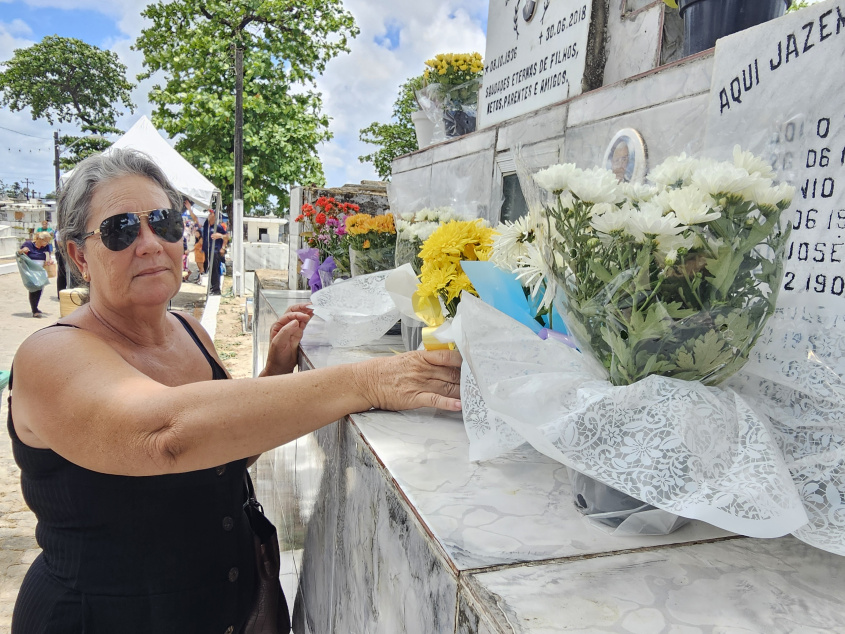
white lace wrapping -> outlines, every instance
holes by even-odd
[[[809,310],[777,311],[743,371],[717,388],[656,375],[628,386],[611,386],[602,368],[575,350],[553,340],[541,340],[527,328],[465,293],[459,311],[462,340],[458,343],[465,362],[462,384],[463,413],[473,460],[490,459],[527,442],[546,455],[601,482],[670,513],[704,521],[733,532],[756,537],[775,537],[791,533],[810,544],[845,556],[845,388],[842,381],[845,337],[836,333],[842,319],[813,316]],[[813,335],[796,336],[803,319],[802,331]]]

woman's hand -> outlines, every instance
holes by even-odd
[[[30,250],[29,248],[24,246],[18,251],[23,254],[27,254],[31,251]]]
[[[270,332],[270,344],[267,361],[264,369],[260,376],[270,376],[291,373],[297,364],[297,350],[306,326],[313,315],[313,311],[308,304],[297,304],[288,308],[286,312],[272,325]]]
[[[379,358],[355,365],[353,374],[362,393],[374,408],[386,410],[400,410],[431,407],[454,411],[461,410],[460,393],[460,368],[462,361],[459,352],[448,350],[410,352],[390,358]]]

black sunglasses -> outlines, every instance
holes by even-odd
[[[140,232],[142,217],[147,217],[150,228],[157,236],[170,243],[175,243],[182,239],[184,227],[181,212],[170,209],[156,209],[137,213],[123,213],[112,216],[104,220],[97,229],[84,235],[83,240],[95,235],[100,235],[103,244],[111,251],[121,251],[129,247],[137,238]]]

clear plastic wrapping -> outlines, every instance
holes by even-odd
[[[477,78],[465,83],[454,86],[447,86],[436,83],[429,84],[416,92],[417,100],[422,110],[434,124],[432,143],[438,142],[464,135],[475,131],[477,119],[478,95],[482,82],[481,78]]]

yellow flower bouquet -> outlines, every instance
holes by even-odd
[[[442,225],[423,243],[420,253],[422,264],[419,284],[415,296],[417,303],[431,305],[440,303],[445,317],[454,317],[460,301],[461,292],[465,290],[472,294],[477,295],[468,277],[461,267],[461,261],[486,261],[491,257],[493,241],[498,232],[488,226],[482,218],[470,221],[451,221]]]
[[[394,258],[396,239],[396,232],[393,215],[389,214],[374,216],[367,214],[357,214],[346,217],[346,236],[349,248],[351,273],[356,276],[394,268]]]
[[[417,101],[426,114],[435,124],[434,141],[457,137],[475,130],[478,98],[483,72],[483,61],[479,52],[459,54],[450,53],[439,54],[425,62],[426,67],[423,76],[425,86],[417,92]]]

